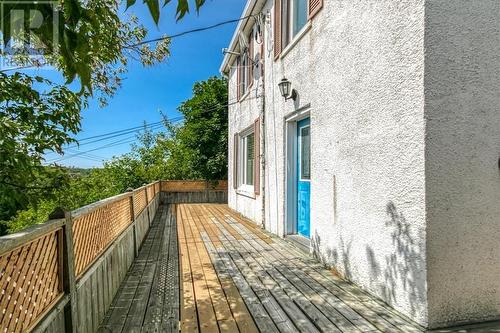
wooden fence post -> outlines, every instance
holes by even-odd
[[[163,204],[166,202],[164,202],[165,200],[161,197],[163,197],[162,192],[163,185],[163,181],[161,179],[159,182],[159,189],[158,193],[159,197],[159,204]]]
[[[150,228],[151,224],[151,218],[149,212],[149,207],[148,190],[148,186],[147,186],[144,188],[146,201],[146,206],[145,208],[147,212],[148,224],[148,228]]]
[[[69,295],[69,302],[64,310],[65,324],[65,331],[75,333],[77,332],[78,318],[76,282],[75,271],[75,259],[73,243],[73,230],[72,232],[73,221],[70,212],[66,212],[65,217],[66,221],[62,229],[62,283],[64,292]]]
[[[205,180],[205,202],[208,203],[209,203],[209,181],[207,180]]]
[[[134,252],[136,258],[138,255],[137,233],[136,228],[135,218],[134,201],[134,190],[129,190],[130,194],[129,203],[130,208],[131,222],[133,224],[132,229],[133,229],[134,247]]]

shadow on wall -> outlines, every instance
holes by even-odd
[[[370,246],[366,244],[366,254],[370,272],[370,289],[380,296],[389,304],[401,303],[401,295],[404,294],[409,305],[408,313],[412,316],[425,311],[425,301],[426,295],[423,254],[424,250],[421,244],[415,240],[412,235],[410,225],[402,213],[397,208],[393,202],[389,202],[386,206],[386,212],[389,218],[385,224],[389,228],[392,241],[392,248],[389,254],[382,260]],[[321,250],[321,236],[316,232],[312,240],[313,254],[323,263],[330,265],[335,269],[339,270],[346,279],[352,280],[352,271],[350,255],[352,240],[346,244],[342,236],[340,236],[338,246]],[[400,299],[398,303],[398,294]]]
[[[316,230],[315,234],[312,240],[313,256],[319,260],[319,261],[335,270],[343,277],[350,280],[352,276],[350,262],[350,256],[352,240],[345,244],[343,237],[340,234],[340,239],[338,247],[332,248],[328,247],[321,252],[321,244],[322,240]]]

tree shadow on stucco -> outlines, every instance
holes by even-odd
[[[424,308],[426,293],[425,287],[424,262],[422,257],[424,250],[421,244],[416,241],[412,235],[411,225],[406,219],[403,213],[398,210],[394,203],[391,200],[386,206],[386,212],[389,218],[385,225],[391,228],[391,236],[393,248],[390,255],[386,256],[384,264],[377,262],[375,253],[368,245],[366,248],[367,258],[370,265],[371,271],[377,278],[372,280],[385,300],[390,304],[396,303],[397,298],[397,293],[398,285],[402,287],[408,299],[409,309],[410,314],[413,315],[420,311]],[[383,283],[380,283],[380,273],[383,278]]]
[[[325,251],[321,251],[321,244],[322,240],[320,235],[315,230],[315,234],[311,241],[312,247],[312,252],[313,256],[328,267],[332,268],[345,278],[349,280],[352,276],[351,272],[350,257],[351,247],[352,241],[349,241],[346,245],[342,236],[340,236],[340,243],[337,248],[333,248],[327,247]],[[342,268],[341,272],[339,270]]]
[[[389,218],[385,224],[389,228],[393,248],[385,258],[377,257],[376,251],[367,244],[366,249],[366,254],[371,276],[370,283],[373,290],[377,290],[378,295],[390,304],[396,303],[398,297],[397,290],[402,287],[408,297],[409,311],[411,315],[423,310],[426,292],[425,288],[424,263],[422,256],[424,250],[412,235],[411,228],[404,215],[397,208],[391,200],[386,206],[386,212]],[[352,240],[346,244],[342,236],[339,237],[339,245],[332,247],[322,248],[322,238],[316,231],[312,241],[313,255],[324,264],[340,272],[344,278],[351,280],[352,276],[351,260],[350,256]]]

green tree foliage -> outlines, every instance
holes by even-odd
[[[184,117],[184,121],[177,125],[172,123],[165,119],[165,131],[153,133],[146,126],[139,138],[139,144],[133,146],[132,152],[116,158],[106,165],[121,171],[124,179],[128,185],[132,187],[160,179],[174,179],[181,180],[190,179],[219,180],[227,178],[228,109],[227,105],[228,91],[226,78],[212,77],[205,81],[195,83],[193,89],[193,97],[182,103],[178,110]]]
[[[227,102],[228,98],[227,81],[223,78],[213,77],[205,81],[198,82],[194,85],[192,98],[182,103],[178,110],[184,115],[185,120],[181,127],[169,126],[170,135],[167,139],[160,143],[169,154],[169,158],[167,162],[170,178],[185,179],[194,179],[217,180],[227,178],[227,153],[228,131],[228,113]]]
[[[121,54],[123,49],[132,48],[141,41],[123,39],[124,26],[119,17],[118,12],[120,5],[120,1],[88,0],[62,0],[58,2],[12,1],[3,3],[3,21],[11,24],[3,24],[0,28],[6,45],[12,38],[21,39],[44,48],[46,54],[56,54],[56,56],[47,58],[46,62],[60,69],[68,81],[71,82],[78,77],[85,88],[92,92],[92,79],[97,66],[103,66],[121,61]],[[23,15],[14,16],[19,10],[23,12],[33,12],[40,13],[41,19],[41,25],[36,29],[32,30],[35,40],[27,36],[21,36],[23,27]],[[159,22],[161,1],[165,5],[169,4],[172,0],[144,0],[155,22]],[[177,19],[181,19],[189,10],[188,0],[177,0]],[[204,4],[205,0],[196,0],[195,4],[197,11]],[[137,0],[126,0],[127,8],[135,4]],[[57,35],[56,40],[53,35]]]
[[[74,209],[110,196],[125,192],[129,188],[136,188],[160,179],[199,179],[212,180],[227,179],[227,81],[222,78],[213,77],[205,81],[199,82],[194,85],[192,98],[184,102],[178,109],[186,117],[182,123],[175,125],[165,119],[165,130],[154,133],[145,123],[144,130],[139,133],[131,152],[114,158],[104,164],[103,168],[81,171],[77,169],[66,169],[39,166],[29,182],[39,185],[39,188],[23,188],[29,199],[24,207],[13,207],[14,211],[19,210],[14,216],[12,211],[2,215],[0,225],[0,234],[21,230],[30,225],[46,221],[50,213],[58,207],[68,210]]]
[[[129,60],[138,60],[145,66],[154,65],[169,56],[170,39],[166,38],[159,41],[152,47],[145,40],[148,30],[134,17],[125,18],[120,13],[120,2],[97,0],[63,0],[51,2],[19,1],[2,2],[3,22],[9,22],[0,26],[3,41],[6,45],[14,38],[23,41],[25,45],[34,45],[45,50],[42,59],[30,57],[29,49],[20,48],[13,56],[13,63],[23,68],[44,65],[51,66],[63,75],[65,82],[61,83],[52,82],[42,77],[23,74],[15,70],[0,70],[0,220],[7,220],[17,211],[36,206],[42,197],[49,199],[62,195],[57,191],[68,186],[68,175],[58,167],[42,167],[43,154],[49,152],[62,153],[62,146],[71,142],[80,129],[80,111],[87,105],[90,98],[96,98],[103,106],[120,88]],[[27,13],[35,12],[41,15],[41,26],[31,31],[30,35],[22,33],[23,23],[16,24],[27,17],[11,15],[16,10]],[[159,19],[160,0],[144,0],[156,23]],[[188,0],[177,0],[177,19],[182,18],[189,10]],[[80,81],[81,88],[74,91],[68,88],[72,81]],[[197,11],[204,1],[197,0],[195,4]],[[134,5],[135,1],[127,0],[127,7]],[[165,0],[162,5],[167,5],[171,0]]]
[[[57,168],[41,168],[41,161],[43,154],[47,149],[62,153],[62,146],[73,141],[71,134],[77,133],[80,128],[80,111],[83,102],[81,98],[76,95],[64,86],[54,85],[40,77],[31,77],[19,73],[9,76],[0,73],[0,220],[10,216],[19,209],[25,206],[30,202],[37,201],[40,196],[50,193],[52,188],[60,186],[63,178]],[[47,85],[47,89],[40,91],[34,88],[35,83]]]

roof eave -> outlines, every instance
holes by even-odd
[[[244,20],[240,20],[234,33],[231,40],[230,44],[228,48],[229,51],[234,51],[239,48],[238,41],[239,40],[238,36],[240,31],[244,31],[245,28],[251,18],[249,18]],[[254,15],[257,10],[262,6],[257,6],[257,4],[263,4],[267,0],[248,0],[242,14],[240,18],[243,18],[252,15]],[[228,69],[230,65],[234,60],[235,55],[227,53],[224,56],[224,58],[219,70],[221,74],[228,73]]]

